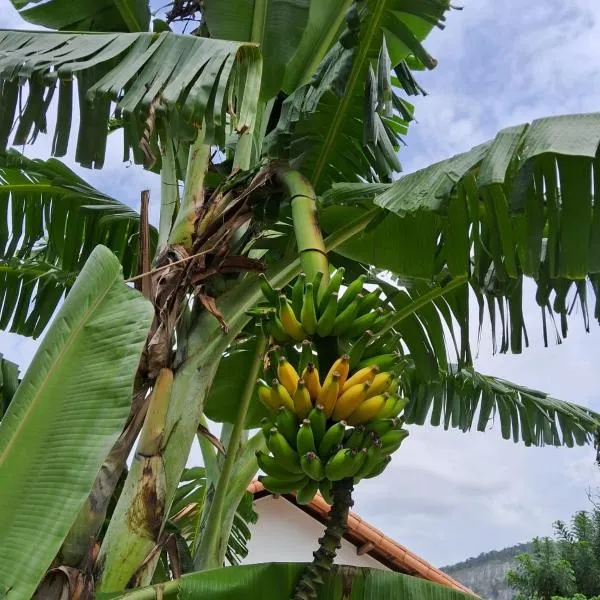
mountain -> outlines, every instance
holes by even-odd
[[[506,573],[515,566],[515,558],[518,554],[530,551],[530,545],[525,543],[516,545],[499,550],[494,550],[452,565],[442,568],[442,570],[468,587],[485,600],[512,600],[515,591],[506,584]]]

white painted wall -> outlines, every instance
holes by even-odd
[[[318,538],[323,535],[324,525],[300,509],[284,498],[275,498],[269,495],[255,501],[255,511],[259,514],[258,522],[251,526],[251,539],[248,546],[249,554],[242,562],[246,564],[269,562],[310,562],[313,557],[313,552],[318,546]],[[338,552],[334,563],[362,567],[377,568],[383,570],[390,570],[389,568],[368,555],[357,555],[355,546],[346,540],[342,540],[342,547]]]

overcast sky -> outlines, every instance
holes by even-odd
[[[407,172],[462,151],[492,137],[499,129],[547,115],[597,111],[600,104],[600,17],[596,0],[572,0],[568,4],[558,0],[463,0],[464,11],[450,13],[446,30],[432,33],[426,47],[440,61],[437,69],[419,78],[430,95],[415,100],[418,124],[412,127],[400,157]],[[412,427],[411,436],[382,478],[361,483],[356,489],[355,510],[367,520],[432,563],[441,566],[551,532],[555,519],[567,519],[576,510],[589,508],[586,492],[600,489],[600,478],[592,449],[530,449],[502,440],[497,427],[484,434],[476,432],[465,434],[426,427]],[[525,314],[532,346],[519,356],[492,356],[490,344],[484,335],[476,365],[479,370],[543,390],[561,399],[577,402],[600,411],[598,360],[600,353],[600,330],[594,321],[591,334],[585,334],[582,323],[573,316],[567,341],[560,346],[543,349],[539,312],[532,299]],[[98,188],[136,207],[141,188],[151,188],[155,216],[159,195],[158,180],[135,167],[124,167],[120,162],[120,144],[113,139],[103,172],[78,171]],[[0,352],[26,367],[37,345],[26,338],[0,333]],[[0,0],[0,27],[25,28],[7,0]],[[49,145],[47,137],[25,152],[30,156],[47,156]]]

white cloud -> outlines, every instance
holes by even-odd
[[[544,0],[463,0],[464,10],[451,13],[446,31],[433,33],[426,45],[439,62],[437,69],[420,77],[430,95],[416,100],[418,124],[412,127],[401,158],[408,171],[460,152],[492,137],[500,128],[546,115],[597,110],[600,93],[600,17],[595,0],[573,0],[568,3]],[[383,477],[357,486],[355,510],[372,523],[434,564],[447,564],[490,549],[551,533],[551,524],[556,518],[567,519],[573,511],[587,507],[586,490],[600,485],[593,449],[530,449],[502,440],[498,431],[465,433],[413,427],[409,438]],[[600,409],[596,358],[600,353],[600,336],[595,321],[590,336],[574,321],[567,342],[544,350],[539,332],[530,331],[533,347],[519,356],[491,356],[491,346],[484,335],[477,369],[540,389],[559,397]],[[119,141],[111,139],[105,168],[99,172],[76,169],[83,177],[132,206],[137,206],[141,189],[149,186],[157,203],[160,192],[157,179],[136,167],[123,168]],[[24,366],[29,362],[35,343],[1,333],[0,346],[6,355]],[[0,24],[4,27],[23,27],[7,0],[0,0]],[[48,157],[47,135],[27,155]],[[539,323],[538,308],[532,303],[528,310],[528,323]]]

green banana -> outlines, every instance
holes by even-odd
[[[369,366],[378,366],[381,371],[387,371],[391,369],[398,364],[398,355],[394,353],[380,355],[370,358],[365,359],[360,362],[357,368],[360,369]]]
[[[355,299],[352,303],[336,316],[331,332],[331,335],[338,336],[344,334],[353,323],[356,316],[358,305],[358,299]]]
[[[317,324],[317,317],[315,307],[313,289],[312,283],[307,283],[305,289],[303,301],[301,309],[301,323],[304,329],[308,334],[312,335],[316,332]]]
[[[302,470],[297,452],[292,447],[275,426],[270,431],[267,441],[267,445],[276,460],[280,462],[281,466],[290,471],[296,473],[302,473]]]
[[[357,318],[353,321],[345,332],[344,335],[350,338],[353,338],[359,336],[365,332],[370,329],[377,319],[377,313],[371,311]]]
[[[323,406],[321,405],[316,405],[311,411],[308,416],[316,445],[319,445],[325,434],[326,430],[326,418]]]
[[[296,495],[296,502],[301,505],[305,505],[310,503],[319,489],[319,485],[318,481],[311,480],[309,479],[302,487],[297,490]]]
[[[394,452],[398,449],[405,438],[408,437],[409,433],[407,430],[401,429],[395,429],[397,430],[392,430],[380,437],[381,449],[382,454],[388,455]]]
[[[378,462],[372,470],[363,477],[366,479],[368,479],[376,477],[382,473],[391,461],[391,456],[386,456]]]
[[[324,275],[320,270],[316,274],[312,282],[313,292],[313,300],[315,308],[315,312],[317,312],[319,301],[319,293]]]
[[[266,417],[265,417],[260,420],[261,429],[265,437],[266,439],[274,425],[272,421]]]
[[[336,317],[338,308],[336,296],[330,296],[327,304],[320,316],[317,323],[317,334],[321,337],[326,337],[331,333]]]
[[[283,435],[292,448],[296,449],[296,445],[298,430],[298,426],[295,413],[286,406],[281,406],[278,411],[275,424],[277,428]]]
[[[396,398],[396,402],[390,413],[390,417],[396,417],[404,410],[408,403],[410,399],[403,397]]]
[[[291,300],[292,308],[295,314],[299,316],[300,314],[303,301],[304,291],[306,280],[306,276],[304,273],[300,273],[292,287]]]
[[[358,483],[358,481],[367,475],[372,471],[382,458],[382,455],[378,445],[372,445],[367,451],[366,457],[359,471],[355,475],[355,483]]]
[[[265,273],[259,273],[259,282],[262,293],[266,300],[274,306],[278,306],[279,298],[279,293],[271,285],[264,274]]]
[[[352,449],[358,449],[362,447],[365,437],[365,426],[359,425],[353,429],[347,430],[351,433],[348,438],[344,443],[344,447]]]
[[[385,420],[393,418],[394,415],[392,414],[395,410],[398,399],[394,396],[386,392],[384,395],[386,395],[386,400],[383,408],[379,414],[377,421]]]
[[[296,481],[299,477],[299,473],[293,473],[284,468],[275,458],[260,451],[256,451],[257,462],[260,469],[266,474],[281,480],[292,480]]]
[[[371,329],[376,333],[380,331],[387,325],[394,314],[392,311],[387,311],[382,309],[379,317],[372,326]]]
[[[359,363],[362,358],[366,348],[369,343],[373,338],[373,334],[370,330],[366,330],[361,336],[352,346],[348,352],[350,369],[353,371]]]
[[[301,345],[301,352],[297,372],[302,373],[308,364],[308,363],[313,361],[314,357],[313,358],[312,345],[309,340],[304,340]]]
[[[277,494],[291,493],[295,491],[305,484],[309,479],[304,475],[295,480],[283,480],[270,476],[259,476],[258,479],[268,491]]]
[[[364,358],[369,358],[383,354],[391,353],[395,351],[400,347],[400,343],[396,333],[391,331],[381,336],[376,337],[367,346],[363,355]]]
[[[306,333],[296,316],[289,301],[286,296],[282,294],[280,297],[281,303],[278,316],[284,331],[287,334],[295,341],[300,342],[306,339]]]
[[[300,462],[305,474],[315,481],[321,481],[325,476],[324,466],[315,452],[308,452],[301,456]]]
[[[381,302],[380,295],[382,290],[378,287],[372,291],[364,295],[359,304],[358,310],[358,314],[362,315],[373,310],[378,307]]]
[[[395,418],[381,418],[377,420],[370,423],[366,426],[367,431],[371,432],[375,434],[380,437],[385,434],[389,431],[394,429],[399,425],[399,420]]]
[[[329,505],[333,505],[333,489],[332,482],[326,478],[319,482],[319,490],[323,498]]]
[[[353,457],[354,466],[353,468],[348,476],[354,477],[358,473],[362,470],[361,469],[365,463],[368,453],[368,448],[361,448]]]
[[[281,343],[287,343],[293,339],[286,333],[281,322],[276,314],[272,314],[267,316],[266,325],[266,329],[268,333],[276,342]]]
[[[348,286],[341,297],[338,302],[339,311],[343,311],[347,307],[354,301],[356,297],[362,290],[364,283],[366,280],[366,275],[363,274],[353,281]]]
[[[297,432],[296,447],[298,452],[301,456],[307,453],[316,451],[315,439],[313,433],[310,420],[305,418]]]
[[[345,271],[344,267],[339,267],[331,277],[328,285],[320,296],[320,301],[318,306],[319,314],[322,314],[328,304],[331,297],[335,297],[337,305],[337,293],[343,281]]]
[[[351,476],[356,467],[355,458],[358,453],[356,450],[342,448],[335,453],[327,462],[325,466],[325,473],[327,478],[334,482]]]
[[[345,421],[340,421],[335,423],[327,430],[318,446],[318,454],[321,459],[324,460],[328,459],[335,447],[342,443],[345,430]]]

